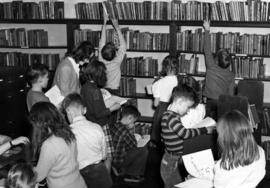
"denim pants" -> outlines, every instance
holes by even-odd
[[[103,162],[101,162],[97,164],[92,164],[80,170],[80,172],[83,177],[88,188],[110,188],[112,185],[112,180],[110,175],[108,171]]]
[[[178,166],[178,164],[182,162],[182,156],[178,156],[170,154],[166,152],[165,152],[162,159],[161,164],[160,170],[162,179],[163,179],[164,185],[165,188],[173,188],[174,186],[175,185],[182,182],[183,181],[183,177],[182,179]]]

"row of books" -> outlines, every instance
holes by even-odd
[[[261,134],[267,136],[269,136],[270,134],[270,109],[268,108],[264,108],[263,111],[263,118],[262,123]]]
[[[121,69],[122,75],[133,76],[157,76],[158,74],[158,60],[151,57],[145,57],[145,58],[141,56],[141,57],[125,58],[121,65]]]
[[[47,1],[31,2],[25,2],[18,0],[14,1],[8,2],[1,2],[0,5],[0,19],[63,19],[64,17],[64,1],[59,1],[51,0]]]
[[[211,42],[211,52],[215,52],[219,49],[223,48],[228,49],[230,53],[246,54],[251,55],[263,55],[270,56],[270,34],[263,35],[261,34],[242,34],[241,36],[239,32],[233,33],[232,32],[226,33],[219,32],[210,34]],[[187,30],[177,33],[177,50],[186,51],[203,52],[204,40],[204,33],[200,27],[193,32],[191,30]]]
[[[190,57],[192,58],[187,59],[187,58],[185,54],[180,54],[178,57],[179,68],[178,72],[181,73],[194,74],[198,73],[198,66],[199,58],[194,54]]]
[[[30,47],[43,47],[48,46],[48,31],[41,29],[26,30],[25,28],[11,28],[7,29],[0,29],[0,46],[13,46],[25,48]]]
[[[123,34],[126,41],[127,47],[128,49],[133,50],[165,50],[163,51],[169,50],[170,44],[170,35],[167,33],[159,33],[141,32],[138,30],[132,30],[128,28],[122,28],[121,30]],[[95,46],[98,46],[99,39],[100,35],[100,31],[95,31],[88,29],[79,29],[74,31],[75,44],[76,44],[84,40],[88,40],[92,42]],[[117,34],[114,29],[107,29],[106,32],[106,41],[108,42],[112,42],[117,46],[119,46],[119,41],[117,35]]]
[[[270,161],[270,141],[264,141],[262,144],[262,146],[265,152],[265,155],[266,161]]]
[[[7,52],[9,53],[0,52],[0,67],[7,66],[13,66],[26,68],[29,66],[30,66],[35,63],[39,63],[47,65],[50,71],[51,70],[52,71],[56,69],[57,66],[60,61],[60,57],[59,54],[31,54],[16,52]]]
[[[122,77],[120,81],[120,96],[131,96],[136,94],[136,79],[132,78],[126,78]]]
[[[182,1],[161,1],[127,2],[115,2],[111,0],[102,2],[105,4],[106,10],[112,18],[116,18],[120,20],[203,20],[208,19],[220,21],[269,21],[270,17],[270,2],[258,0],[236,1],[225,2],[223,1],[216,1],[211,3],[207,2],[191,1],[182,2]],[[86,3],[85,1],[75,4],[76,18],[81,19],[103,19],[103,7],[101,2]]]

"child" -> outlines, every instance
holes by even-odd
[[[104,133],[102,129],[98,124],[88,121],[84,116],[86,112],[86,108],[84,107],[82,99],[80,95],[76,93],[73,93],[66,96],[62,103],[63,109],[70,123],[71,130],[75,134],[78,151],[77,159],[79,163],[80,172],[89,188],[110,188],[112,185],[112,181],[110,176],[103,161],[106,159],[106,146],[105,137]]]
[[[29,112],[31,108],[35,103],[42,101],[49,102],[49,98],[45,96],[45,95],[42,90],[43,89],[47,87],[49,78],[48,77],[49,75],[48,68],[46,65],[38,63],[35,63],[27,69],[25,76],[27,82],[30,86],[32,88],[28,91],[27,96],[27,107]]]
[[[7,188],[35,188],[36,182],[36,174],[30,164],[23,163],[19,163],[12,166],[8,173],[7,182]]]
[[[120,47],[119,45],[118,51],[114,43],[110,42],[106,43],[106,24],[108,20],[108,15],[104,14],[104,23],[102,29],[101,38],[99,44],[99,61],[103,62],[106,66],[107,70],[106,69],[107,78],[106,89],[111,93],[115,95],[119,95],[119,90],[121,75],[121,70],[120,68],[126,52],[126,43],[122,33],[119,27],[118,22],[116,19],[111,19],[112,24],[116,32],[119,39]]]
[[[145,167],[148,155],[148,151],[146,147],[137,148],[137,142],[134,135],[135,131],[135,123],[138,118],[140,114],[137,108],[131,105],[129,105],[122,108],[121,113],[121,118],[119,122],[112,126],[110,128],[112,134],[114,150],[113,157],[113,166],[120,170],[123,174],[127,176],[126,178],[129,179],[131,178],[131,181],[141,181],[144,174]]]
[[[86,106],[87,111],[85,117],[90,121],[99,124],[102,128],[105,134],[107,149],[107,158],[108,156],[107,166],[110,171],[109,159],[111,159],[111,155],[113,148],[111,139],[111,135],[109,131],[109,119],[112,112],[120,108],[120,104],[118,103],[113,104],[109,109],[105,105],[101,90],[100,89],[104,87],[107,79],[106,74],[106,69],[105,64],[93,58],[84,70],[83,75],[86,81],[84,85],[82,86],[81,91],[81,95],[84,102]]]
[[[212,54],[211,49],[210,26],[210,22],[205,20],[203,25],[205,30],[204,45],[204,49],[206,69],[206,77],[205,86],[203,94],[207,99],[206,108],[206,114],[216,120],[217,120],[217,100],[221,94],[234,95],[234,88],[235,84],[234,77],[235,77],[234,73],[229,70],[229,67],[231,63],[231,57],[229,53],[226,49],[219,49],[216,53],[214,57]]]
[[[257,185],[263,178],[266,172],[265,169],[266,164],[264,151],[256,142],[253,136],[252,132],[252,128],[248,120],[241,112],[234,110],[226,114],[218,121],[217,125],[218,141],[221,151],[221,159],[215,164],[214,173],[215,171],[214,180],[214,187],[217,188],[255,188]]]
[[[66,123],[65,119],[62,115],[52,103],[44,102],[39,102],[34,105],[31,109],[29,117],[29,120],[33,127],[32,146],[33,146],[34,156],[39,156],[37,164],[35,170],[37,173],[37,182],[39,182],[46,178],[47,182],[48,188],[85,188],[87,187],[79,171],[79,166],[77,160],[77,148],[76,143],[75,136],[72,132],[70,127]]]
[[[168,108],[168,110],[163,114],[161,122],[162,133],[161,136],[164,142],[165,146],[165,153],[162,158],[160,172],[166,188],[170,188],[183,180],[179,172],[178,168],[178,164],[182,164],[183,144],[184,140],[188,139],[201,134],[212,133],[213,127],[193,129],[186,129],[182,124],[181,120],[181,116],[185,115],[194,104],[194,100],[196,100],[196,94],[192,88],[185,85],[181,85],[183,86],[178,86],[173,89],[172,98],[172,102]]]

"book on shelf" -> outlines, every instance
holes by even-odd
[[[255,105],[256,104],[249,104],[248,108],[248,112],[249,120],[251,124],[252,128],[257,129],[258,127],[258,123],[260,123],[260,122],[257,111]]]

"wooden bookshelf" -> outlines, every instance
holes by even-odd
[[[28,47],[16,46],[0,46],[0,48],[15,49],[67,49],[67,46],[50,46],[36,47],[30,47],[26,46]]]
[[[123,95],[120,97],[130,98],[134,98],[139,99],[137,98],[142,99],[153,99],[153,96],[152,95],[148,95],[145,93],[137,93],[133,95]]]

